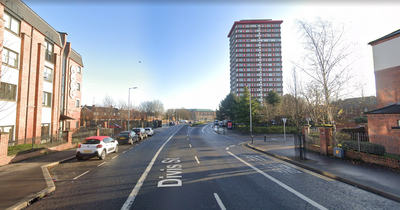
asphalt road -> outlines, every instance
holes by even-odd
[[[176,125],[146,140],[133,145],[121,145],[119,153],[108,155],[104,161],[94,158],[82,161],[72,160],[52,168],[50,172],[56,180],[56,191],[51,195],[31,205],[28,209],[242,209],[376,209],[400,209],[400,203],[376,195],[314,173],[263,154],[244,148],[239,140],[227,136],[215,134],[209,125],[191,127],[187,125]]]

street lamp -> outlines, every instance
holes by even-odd
[[[282,119],[284,123],[284,140],[286,143],[286,133],[285,126],[287,119],[288,118],[282,118]]]
[[[128,99],[128,129],[126,130],[130,130],[130,124],[129,126],[130,122],[130,89],[137,89],[137,87],[131,87],[133,88],[129,88]]]

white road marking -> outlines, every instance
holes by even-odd
[[[87,171],[78,176],[73,179],[75,180],[84,175],[88,173],[90,171]]]
[[[328,209],[312,200],[304,195],[300,193],[283,183],[269,175],[252,165],[243,160],[232,153],[228,151],[227,153],[234,157],[238,160],[245,164],[264,176],[277,184],[290,192],[291,192],[300,198],[319,209],[323,210],[327,210]]]
[[[119,155],[115,156],[111,159],[115,159],[113,158],[119,157],[117,156]]]
[[[214,193],[214,196],[217,201],[217,202],[219,205],[221,209],[222,210],[226,210],[225,206],[224,205],[219,197],[217,193]]]
[[[104,162],[100,164],[99,163],[98,167],[106,163],[107,162]]]
[[[121,153],[126,153],[127,151],[126,150]]]
[[[232,147],[235,147],[237,145],[232,145],[226,148],[226,150],[228,150]]]
[[[192,148],[192,146],[193,145],[189,144],[190,148]]]
[[[172,138],[180,129],[179,127],[179,129],[175,131],[167,141],[162,145],[153,158],[144,172],[140,178],[137,183],[128,197],[126,201],[121,209],[125,210],[129,210],[131,207],[135,199],[139,192],[139,191],[151,169],[154,164],[154,163],[161,151],[164,147]]]
[[[198,160],[197,156],[194,156],[198,164],[200,164],[199,160]]]

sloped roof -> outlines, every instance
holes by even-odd
[[[396,35],[400,34],[400,29],[398,30],[397,30],[380,38],[375,40],[368,43],[370,45],[382,40],[389,38]]]
[[[19,18],[20,18],[28,23],[34,27],[49,39],[62,48],[62,44],[61,37],[58,31],[57,31],[45,21],[30,8],[22,1],[18,0],[14,0],[14,1],[1,1],[5,6],[6,11],[11,13],[14,17]]]
[[[385,107],[374,110],[367,112],[363,113],[366,114],[400,114],[400,103],[395,103],[390,105],[389,105]]]

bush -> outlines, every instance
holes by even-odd
[[[193,123],[192,126],[194,126],[204,124],[203,122],[199,122],[197,123]]]
[[[385,147],[382,145],[366,142],[360,142],[360,151],[366,153],[372,154],[379,155],[383,156],[385,153]],[[342,147],[343,149],[348,150],[353,150],[358,151],[358,142],[356,141],[343,141],[342,143],[341,141]]]
[[[362,123],[368,123],[368,118],[366,117],[357,117],[356,119],[355,117],[355,122],[359,124]]]
[[[269,126],[265,127],[253,127],[253,132],[258,133],[262,133],[279,134],[283,134],[284,132],[284,127],[282,126]],[[291,134],[299,133],[299,131],[295,128],[297,127],[286,126],[286,133]]]

